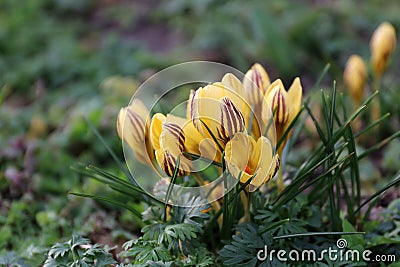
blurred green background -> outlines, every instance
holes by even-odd
[[[330,89],[333,79],[338,80],[338,88],[343,91],[342,71],[347,58],[354,53],[360,54],[365,60],[369,60],[369,39],[377,25],[383,21],[390,21],[396,29],[400,29],[400,6],[397,0],[331,1],[327,0],[279,1],[202,0],[198,1],[174,0],[167,1],[81,0],[32,0],[28,1],[0,0],[0,246],[0,252],[13,251],[38,263],[43,259],[43,253],[48,246],[76,232],[87,235],[95,242],[118,244],[130,237],[140,225],[129,213],[104,204],[68,196],[67,191],[100,193],[105,190],[101,185],[85,179],[69,168],[80,163],[96,165],[114,172],[119,172],[103,145],[98,141],[82,119],[85,115],[97,128],[122,159],[120,142],[115,129],[116,116],[120,107],[127,104],[138,85],[152,74],[170,65],[191,60],[208,60],[226,63],[244,72],[255,62],[263,63],[272,79],[282,78],[287,87],[296,76],[301,76],[306,96],[326,64],[331,63],[331,69],[322,86]],[[380,134],[384,138],[399,129],[400,108],[399,49],[396,49],[388,73],[384,75],[381,99],[383,112],[391,111],[392,117]],[[400,142],[396,140],[377,156],[377,162],[366,161],[364,170],[374,179],[398,171]]]

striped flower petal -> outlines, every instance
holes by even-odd
[[[270,84],[270,80],[268,75],[264,68],[260,64],[256,63],[247,72],[243,81],[243,86],[245,91],[246,97],[250,105],[259,106],[263,100],[263,95],[264,97],[265,92]]]
[[[214,135],[217,139],[222,147],[231,139],[236,132],[243,132],[246,128],[245,117],[243,113],[248,114],[249,109],[244,99],[235,91],[240,91],[241,86],[239,80],[232,75],[225,75],[222,82],[211,84],[192,92],[188,105],[188,116],[191,120],[198,131],[205,137],[212,139]],[[236,89],[230,89],[230,87],[234,88]]]
[[[280,140],[300,110],[301,106],[302,94],[302,88],[300,78],[296,77],[288,91],[286,91],[281,80],[279,79],[273,82],[268,88],[265,95],[266,100],[269,105],[274,113],[274,122],[275,124],[277,141]],[[284,146],[290,135],[288,134],[279,149],[279,154],[281,154]]]
[[[135,98],[132,102],[130,106],[122,108],[118,114],[117,123],[117,131],[120,138],[133,150],[138,161],[143,162],[141,163],[151,164],[152,162],[154,150],[152,148],[149,136],[149,130],[148,111],[145,105],[139,100]]]

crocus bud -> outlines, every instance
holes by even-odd
[[[261,102],[266,90],[270,84],[270,80],[268,75],[264,68],[260,64],[256,63],[247,72],[243,81],[243,85],[244,87],[247,100],[249,101],[251,105],[257,105]]]
[[[371,62],[373,70],[377,76],[381,76],[385,70],[387,66],[390,56],[393,52],[395,48],[396,44],[396,33],[394,27],[388,22],[382,22],[378,27],[373,34],[370,41],[371,57]]]
[[[282,138],[284,134],[300,110],[301,106],[302,94],[302,88],[300,78],[296,77],[288,91],[286,91],[280,78],[272,83],[267,90],[265,96],[267,101],[271,108],[274,112],[274,120],[276,131],[277,142]],[[283,148],[290,135],[290,132],[286,137],[279,149],[277,153],[281,154]]]
[[[245,76],[243,80],[243,86],[245,94],[246,100],[252,109],[253,114],[249,115],[253,118],[248,119],[252,122],[251,129],[251,133],[254,138],[257,139],[265,132],[266,128],[269,123],[270,115],[268,110],[269,108],[264,96],[270,84],[270,79],[266,71],[260,64],[256,63],[247,71]]]
[[[361,102],[364,95],[364,90],[366,82],[367,76],[367,69],[365,64],[363,60],[359,55],[353,55],[348,58],[346,65],[343,76],[344,82],[348,89],[353,102],[357,107]]]
[[[149,128],[148,111],[145,105],[139,100],[135,98],[132,102],[130,106],[122,108],[118,114],[117,125],[117,129],[119,137],[133,150],[138,161],[148,164],[152,164],[152,162],[154,151],[151,146],[149,135]]]

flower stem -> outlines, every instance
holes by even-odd
[[[280,167],[278,171],[277,189],[279,195],[283,190],[284,186],[284,182],[283,175],[282,167]]]
[[[241,218],[239,222],[242,223],[246,222],[250,222],[251,220],[250,208],[251,200],[251,192],[247,192],[247,195],[245,191],[242,191],[240,195],[243,205],[244,210],[244,214],[242,218]]]
[[[378,119],[379,119],[381,111],[380,110],[379,101],[376,100],[371,103],[372,107],[371,114],[371,121],[375,121]],[[380,75],[376,75],[374,78],[373,85],[373,91],[375,92],[380,89],[381,81],[381,77]]]

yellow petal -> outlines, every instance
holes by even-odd
[[[230,73],[227,73],[222,79],[221,83],[224,87],[225,95],[225,97],[228,97],[241,112],[242,113],[246,123],[251,112],[251,106],[249,102],[247,100],[245,89],[244,90],[243,85],[241,82],[237,77]],[[225,89],[227,88],[228,90]]]
[[[200,140],[199,145],[199,153],[194,153],[197,154],[204,158],[209,159],[213,161],[220,162],[222,161],[222,153],[218,148],[214,142],[214,141],[208,138],[204,138]]]
[[[253,146],[253,144],[251,140],[247,134],[239,133],[234,136],[234,138],[228,142],[225,148],[225,159],[227,163],[236,165],[240,170],[244,171],[246,166],[248,165],[249,160]]]
[[[255,142],[248,135],[241,133],[237,133],[232,140],[228,142],[225,148],[225,159],[227,167],[229,171],[235,178],[239,178],[242,183],[246,182],[248,178],[245,171],[249,161],[253,147]]]
[[[221,162],[221,157],[222,155],[218,148],[212,139],[203,136],[194,126],[193,121],[179,117],[169,114],[168,113],[166,123],[174,123],[178,125],[182,130],[185,138],[184,147],[184,151],[197,155],[201,156],[214,161]]]
[[[261,101],[260,96],[264,95],[267,89],[270,84],[270,80],[268,75],[264,68],[259,64],[257,63],[252,66],[250,70],[248,70],[243,81],[243,86],[245,90],[247,99],[250,101],[250,104],[256,104]]]
[[[161,149],[155,151],[156,159],[160,166],[167,176],[172,177],[173,175],[177,160],[177,158],[172,155],[167,151],[164,151]],[[177,176],[182,176],[187,174],[186,170],[190,167],[184,165],[181,161],[178,169]]]
[[[250,70],[248,70],[243,80],[243,85],[247,101],[252,108],[253,114],[250,114],[249,123],[251,122],[252,129],[251,130],[253,136],[258,139],[262,135],[264,134],[266,126],[268,125],[268,121],[271,116],[271,112],[268,111],[269,108],[266,102],[264,95],[270,84],[270,80],[264,68],[259,64],[254,64]]]
[[[266,98],[268,103],[270,107],[274,113],[274,116],[276,127],[283,127],[287,121],[289,116],[288,97],[288,93],[286,92],[282,82],[279,78],[278,80],[274,81],[267,90]]]
[[[160,148],[156,150],[156,157],[157,161],[160,166],[168,176],[172,175],[176,164],[176,160],[180,157],[180,163],[178,171],[178,176],[185,175],[190,172],[192,166],[190,160],[184,156],[183,152],[185,149],[185,135],[181,125],[185,123],[185,119],[174,116],[169,114],[165,117],[165,116],[155,114],[158,116],[153,119],[152,128],[153,138],[154,142],[159,141],[158,147]],[[157,124],[161,124],[161,134],[154,130],[158,128]],[[158,138],[156,137],[158,134]]]
[[[195,90],[191,90],[189,94],[189,97],[187,102],[186,113],[186,117],[188,120],[192,120],[192,108],[193,108],[192,104],[193,98],[195,94]]]
[[[241,112],[233,103],[229,98],[225,97],[219,101],[220,109],[220,121],[218,122],[220,126],[217,133],[217,137],[226,142],[232,138],[237,133],[245,131],[245,124],[243,115]]]
[[[237,132],[241,132],[245,130],[245,124],[243,115],[234,103],[229,97],[225,96],[223,92],[225,87],[220,84],[213,84],[199,89],[193,94],[191,102],[191,109],[190,116],[193,123],[197,130],[204,136],[212,139],[211,132],[220,141],[220,145],[225,145],[228,140]]]
[[[270,166],[265,165],[259,169],[259,173],[257,173],[256,177],[253,178],[253,180],[249,186],[248,189],[249,193],[254,191],[262,185],[270,181],[275,175],[279,169],[280,165],[280,159],[278,154],[277,154],[272,158]],[[268,171],[264,170],[268,169]],[[261,178],[265,177],[264,178],[264,179]]]
[[[180,127],[179,125],[169,122],[165,121],[167,122],[164,122],[162,131],[160,137],[160,148],[165,151],[168,151],[175,158],[176,158],[180,155],[183,150],[184,152],[185,137],[183,131]]]
[[[243,95],[244,93],[243,86],[239,79],[231,73],[226,73],[228,74],[225,74],[221,81],[222,84],[229,89],[234,92],[239,96],[243,97],[245,95]]]
[[[275,175],[276,171],[275,169],[276,160],[274,159],[277,155],[274,151],[274,147],[270,141],[265,137],[263,136],[258,139],[253,152],[250,162],[254,165],[256,165],[256,175],[253,179],[251,183],[252,187],[258,188],[261,185],[267,182]],[[273,169],[272,166],[275,166]],[[251,190],[254,191],[255,189]]]
[[[160,113],[156,113],[152,118],[150,126],[150,137],[152,145],[155,151],[160,149],[160,136],[162,131],[163,123],[165,122],[166,118],[166,116]]]
[[[299,77],[296,77],[288,91],[288,101],[290,106],[288,107],[289,111],[289,113],[288,126],[296,116],[299,111],[300,111],[302,99],[302,87],[301,82]]]
[[[239,178],[241,183],[245,183],[254,176],[248,188],[249,191],[254,191],[261,185],[269,181],[275,174],[279,167],[279,156],[274,153],[274,147],[267,137],[261,137],[256,141],[249,135],[237,133],[234,138],[227,143],[225,150],[225,159],[228,170],[235,178]]]

